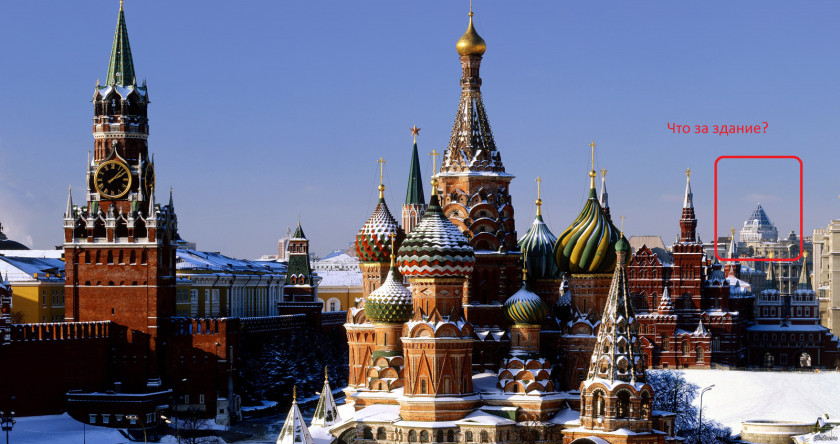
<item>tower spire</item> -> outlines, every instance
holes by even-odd
[[[414,140],[410,165],[408,183],[405,204],[409,205],[416,204],[425,205],[425,200],[423,188],[417,144],[417,137],[419,134],[420,129],[415,125],[411,130]]]
[[[536,208],[536,214],[537,216],[541,216],[541,207],[542,203],[541,196],[541,185],[542,179],[538,176],[535,181],[536,181],[537,185],[537,198],[535,203],[536,203],[537,210]]]
[[[328,427],[334,424],[340,420],[336,404],[334,400],[329,382],[328,373],[328,368],[325,366],[324,370],[325,376],[324,384],[322,388],[317,406],[310,424],[313,428],[315,426]]]
[[[697,221],[695,216],[695,212],[693,204],[693,194],[690,185],[690,180],[691,168],[685,169],[686,175],[686,186],[683,206],[682,211],[682,216],[680,220],[680,228],[681,230],[679,242],[684,243],[694,243],[698,242],[696,232]]]
[[[683,208],[687,209],[689,208],[693,208],[693,194],[690,185],[690,179],[691,169],[687,167],[686,172],[686,177],[687,177]]]
[[[808,272],[807,261],[808,253],[803,251],[803,258],[801,270],[797,287],[798,290],[812,290],[812,287],[810,279],[810,273]]]
[[[117,26],[111,52],[109,66],[106,81],[106,85],[119,85],[124,86],[134,84],[136,80],[133,62],[125,19],[123,5],[123,1],[121,0]]]
[[[276,442],[279,444],[314,444],[314,441],[305,423],[297,403],[296,385],[293,389],[293,399],[291,407]]]
[[[68,197],[66,207],[65,215],[65,219],[69,219],[73,218],[73,210],[72,191],[72,187],[68,187]]]
[[[609,206],[608,201],[608,191],[607,193],[605,178],[606,180],[607,169],[603,167],[600,171],[602,176],[600,197],[599,198],[599,202],[605,215],[609,218],[611,218]]]

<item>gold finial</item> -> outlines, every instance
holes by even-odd
[[[414,138],[414,143],[416,143],[417,139],[417,137],[421,128],[417,128],[416,123],[410,130]]]
[[[436,171],[436,159],[439,154],[434,148],[433,151],[428,155],[432,156],[433,166],[433,172],[431,184],[432,184],[432,195],[437,195],[437,187],[438,181],[436,177],[437,176]]]
[[[593,140],[589,145],[591,152],[591,165],[592,169],[589,173],[590,179],[590,188],[593,189],[595,188],[595,180],[596,174],[594,162],[594,152],[596,145]]]
[[[691,170],[692,169],[688,168],[684,171],[686,172],[686,176],[690,178]]]
[[[120,8],[122,11],[123,7],[123,0],[120,0]]]
[[[730,230],[730,234],[732,239],[734,240],[735,231],[736,231],[734,227],[731,227]]]
[[[527,282],[527,252],[523,254],[523,258],[522,277],[523,283]]]
[[[775,252],[772,251],[768,252],[768,253],[767,257],[771,259],[774,258],[774,253]]]
[[[535,203],[536,203],[537,209],[536,214],[537,216],[541,216],[541,207],[542,203],[541,196],[541,185],[542,179],[538,176],[535,181],[536,181],[537,185],[537,199]]]
[[[296,404],[297,397],[296,390],[296,385],[294,385],[293,388],[293,404]]]
[[[459,39],[456,44],[456,49],[460,56],[482,56],[486,50],[486,42],[479,36],[474,27],[473,22],[473,17],[472,4],[470,4],[469,21],[468,27],[466,31]]]
[[[325,381],[328,381],[329,377],[328,376],[328,366],[325,365],[324,371],[325,377]]]
[[[807,258],[809,255],[807,251],[805,251],[802,253],[803,257],[803,258],[807,259]]]
[[[607,169],[606,168],[602,168],[600,171],[602,175],[602,178],[606,178],[605,177],[607,173]]]
[[[625,217],[626,216],[620,216],[619,218],[621,219],[620,232],[620,237],[624,236],[623,235],[623,228]]]
[[[384,193],[385,187],[383,182],[384,170],[384,164],[387,162],[381,157],[377,161],[380,165],[380,183],[378,187],[379,193],[379,197],[380,199],[384,199]]]
[[[391,243],[390,262],[390,267],[393,268],[396,266],[395,260],[396,245],[395,244],[397,235],[395,233],[391,233],[388,235],[391,239]]]

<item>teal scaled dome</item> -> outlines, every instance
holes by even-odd
[[[548,315],[549,309],[548,305],[536,294],[528,290],[523,282],[522,288],[506,300],[504,307],[504,311],[506,315],[514,324],[523,325],[540,325]]]
[[[622,234],[620,239],[616,244],[615,248],[616,252],[623,252],[628,253],[630,250],[630,245],[629,243],[623,235]]]
[[[413,303],[411,293],[402,283],[402,276],[392,261],[391,268],[386,279],[380,287],[370,293],[365,302],[365,315],[369,321],[380,323],[403,323],[409,320],[413,312]]]
[[[530,279],[559,279],[561,275],[561,271],[557,266],[554,255],[554,245],[557,239],[544,222],[542,216],[538,213],[534,221],[529,229],[523,237],[518,241],[518,245],[525,259],[528,275]]]

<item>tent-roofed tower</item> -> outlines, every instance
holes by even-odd
[[[155,204],[155,178],[153,160],[149,154],[147,107],[149,102],[146,85],[138,85],[129,43],[124,9],[121,2],[104,86],[97,81],[93,96],[94,113],[93,124],[94,151],[87,156],[85,198],[76,206],[69,194],[63,220],[64,236],[66,321],[80,322],[109,320],[131,337],[117,353],[127,356],[148,356],[148,361],[141,365],[120,358],[115,365],[117,374],[132,374],[122,380],[124,393],[143,393],[147,382],[164,375],[162,355],[158,353],[166,343],[170,317],[175,314],[175,254],[178,235],[174,205]],[[104,283],[119,284],[119,296],[114,297],[114,288]]]
[[[480,65],[487,46],[474,27],[472,10],[470,11],[468,27],[456,44],[462,68],[460,99],[449,143],[444,153],[439,171],[435,172],[439,180],[440,204],[445,215],[466,235],[476,252],[476,271],[470,279],[470,299],[483,304],[501,303],[518,289],[517,240],[509,186],[514,176],[506,172],[496,145],[483,101],[481,88]],[[481,319],[478,323],[492,325],[504,322],[500,313],[493,313],[489,319]],[[468,312],[468,318],[474,315]]]
[[[596,345],[590,363],[587,378],[580,384],[581,400],[580,428],[564,431],[567,440],[571,441],[582,436],[598,436],[614,443],[612,436],[601,436],[598,432],[609,433],[624,428],[634,434],[651,434],[647,439],[640,439],[639,442],[663,442],[663,436],[652,431],[652,404],[654,392],[651,386],[646,382],[645,363],[638,336],[638,326],[632,304],[626,271],[627,257],[630,253],[630,245],[623,236],[615,245],[617,260],[607,301],[602,317]]]
[[[282,427],[276,443],[279,444],[314,444],[314,441],[310,433],[299,408],[296,401],[296,387],[294,388],[293,401],[290,410]]]
[[[426,205],[423,187],[423,180],[420,167],[420,163],[417,144],[417,139],[420,129],[415,125],[411,130],[414,140],[409,170],[408,183],[406,193],[406,198],[402,208],[402,226],[406,234],[409,234],[419,222],[426,210]]]
[[[298,222],[296,229],[289,242],[289,248],[288,263],[286,275],[286,280],[283,289],[283,300],[281,303],[281,312],[283,303],[314,302],[314,295],[313,274],[310,261],[309,248],[309,242],[304,233],[300,222]]]
[[[338,413],[336,404],[332,394],[332,390],[329,381],[328,370],[326,366],[324,370],[325,375],[324,384],[321,391],[318,403],[309,426],[315,426],[328,427],[333,425],[341,419]]]

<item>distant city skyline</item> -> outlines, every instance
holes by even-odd
[[[699,233],[704,242],[713,240],[714,160],[721,155],[798,155],[804,163],[804,235],[840,216],[834,127],[840,118],[836,47],[840,32],[834,23],[840,9],[837,3],[744,2],[593,4],[539,1],[523,3],[481,0],[474,2],[477,32],[488,42],[482,66],[484,103],[506,171],[516,176],[510,188],[520,237],[534,219],[537,175],[542,178],[543,216],[556,236],[569,225],[582,207],[588,187],[589,140],[596,142],[596,169],[606,168],[612,217],[626,216],[625,234],[659,234],[668,246],[678,234],[686,168],[690,168]],[[468,2],[362,2],[281,3],[258,0],[244,4],[215,1],[197,4],[127,0],[126,17],[137,76],[149,82],[150,150],[156,157],[158,201],[164,202],[173,186],[181,236],[202,249],[245,259],[276,253],[278,240],[300,220],[318,256],[348,246],[377,203],[378,159],[384,156],[387,205],[398,219],[405,191],[412,140],[409,128],[417,124],[423,175],[432,175],[428,151],[446,149],[458,101],[460,69],[454,43],[466,28]],[[0,31],[6,68],[0,76],[0,218],[7,236],[35,248],[50,249],[62,242],[61,220],[69,184],[76,204],[84,201],[84,162],[93,146],[90,99],[97,78],[104,79],[118,11],[118,0],[97,0],[77,4],[47,0],[43,2],[15,2],[0,7]],[[783,237],[798,226],[798,170],[782,164],[733,162],[720,170],[718,236],[728,236],[731,225],[738,230],[759,201]],[[675,134],[666,126],[673,121],[682,125],[768,125],[765,133],[722,136],[714,134]]]

